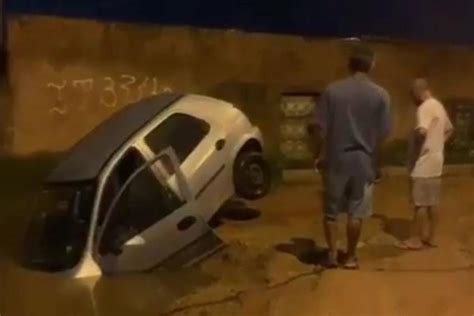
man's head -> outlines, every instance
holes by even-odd
[[[369,47],[362,45],[358,45],[353,48],[350,58],[348,66],[351,73],[355,73],[359,72],[364,73],[369,73],[375,65],[375,55],[373,51]]]
[[[423,78],[418,78],[413,81],[413,82],[411,86],[411,97],[412,97],[415,104],[418,105],[422,104],[423,102],[432,96],[430,88],[427,80]]]

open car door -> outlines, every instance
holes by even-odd
[[[139,150],[135,148],[127,154],[139,155],[139,165],[125,181],[120,186],[105,214],[98,232],[95,254],[104,273],[111,273],[149,270],[166,262],[177,265],[182,265],[210,252],[222,244],[207,223],[195,209],[196,204],[190,193],[186,179],[180,169],[179,163],[173,150],[170,147],[147,161]],[[187,251],[188,255],[179,255],[190,247],[200,251]],[[191,247],[204,239],[205,246]],[[171,258],[180,258],[175,261]]]

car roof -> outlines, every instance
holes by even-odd
[[[115,113],[89,133],[70,150],[55,169],[50,173],[46,179],[46,183],[52,184],[57,183],[90,181],[98,177],[103,167],[115,152],[137,132],[145,125],[151,121],[160,113],[183,97],[183,94],[167,93],[151,97],[130,105]]]
[[[223,100],[207,96],[195,94],[188,94],[175,104],[177,110],[198,117],[203,118],[211,122],[218,122],[227,125],[232,125],[236,107],[233,104]]]

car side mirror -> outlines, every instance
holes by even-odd
[[[115,227],[109,234],[107,239],[103,247],[105,254],[111,254],[115,256],[120,256],[123,252],[123,247],[129,244],[126,242],[129,238],[137,233],[130,227]],[[133,238],[128,242],[132,242],[135,238]]]
[[[121,253],[122,255],[123,249],[119,247],[111,247],[110,249],[110,253],[114,255],[115,256],[119,256]]]
[[[122,246],[119,245],[113,242],[112,242],[106,246],[105,249],[106,251],[104,252],[111,254],[115,256],[119,256],[123,251]]]

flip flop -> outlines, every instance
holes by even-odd
[[[357,270],[359,269],[359,265],[358,260],[357,258],[352,258],[354,259],[349,260],[344,263],[344,269],[351,270]]]
[[[322,265],[324,268],[329,269],[333,269],[338,268],[339,264],[338,265],[337,259],[332,258],[328,257],[324,262]]]
[[[425,240],[421,242],[423,243],[423,245],[429,248],[436,248],[439,246],[429,241]]]
[[[395,246],[400,249],[406,250],[417,251],[422,250],[424,247],[422,243],[420,246],[418,246],[410,245],[408,242],[404,241],[397,243]]]

